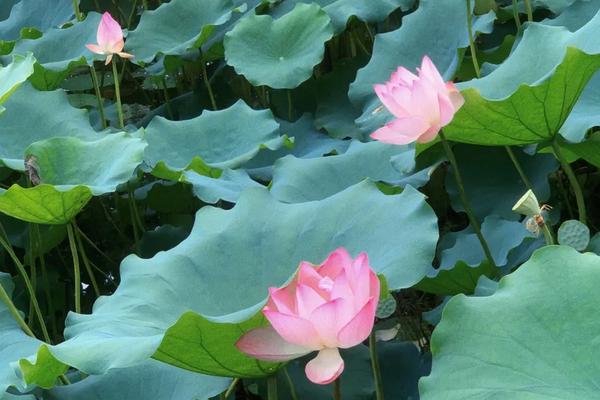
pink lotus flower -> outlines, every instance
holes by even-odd
[[[323,264],[316,266],[306,262],[301,262],[297,276],[284,288],[269,288],[270,297],[262,312],[273,326],[264,328],[257,328],[245,334],[236,344],[240,350],[258,359],[272,361],[287,361],[318,350],[318,355],[307,363],[305,370],[307,377],[313,382],[319,384],[327,384],[333,381],[343,372],[344,364],[338,349],[356,346],[367,339],[373,328],[377,304],[379,299],[380,285],[378,278],[370,267],[366,253],[361,253],[354,261],[344,248],[340,248],[329,255]]]
[[[375,92],[383,104],[396,118],[370,135],[372,138],[389,144],[406,144],[414,142],[425,143],[434,140],[441,128],[450,123],[456,113],[464,103],[464,99],[458,90],[452,82],[445,82],[429,57],[425,56],[422,61],[421,68],[418,68],[418,76],[403,67],[399,67],[391,76],[390,80],[384,84],[378,84],[374,85]]]
[[[132,58],[132,55],[122,51],[124,47],[124,40],[121,27],[117,21],[113,19],[110,13],[106,12],[103,15],[97,31],[97,44],[87,44],[86,47],[94,53],[107,56],[105,64],[108,65],[111,61],[114,54],[118,54],[121,58]]]

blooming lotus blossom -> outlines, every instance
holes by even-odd
[[[272,361],[287,361],[315,351],[319,352],[316,357],[307,363],[305,370],[307,377],[313,382],[319,384],[327,384],[333,381],[343,372],[344,364],[338,349],[354,347],[367,339],[373,328],[380,289],[379,279],[369,265],[367,254],[363,253],[353,260],[344,248],[339,248],[329,255],[323,264],[317,266],[301,261],[298,273],[286,287],[269,289],[269,300],[262,311],[272,326],[252,330],[245,334],[236,345],[240,350],[258,359]]]
[[[97,44],[87,44],[86,47],[94,53],[108,56],[107,57],[105,63],[107,65],[111,62],[113,55],[116,54],[123,58],[131,58],[134,56],[122,51],[124,47],[124,40],[121,27],[117,21],[113,19],[110,13],[106,12],[103,15],[97,31]]]
[[[370,135],[372,138],[389,144],[406,144],[414,142],[425,143],[435,139],[441,128],[450,123],[456,113],[464,103],[464,98],[452,82],[445,82],[429,57],[425,56],[418,71],[418,76],[403,67],[399,67],[391,76],[390,80],[384,84],[378,84],[374,85],[375,92],[383,104],[396,118]]]

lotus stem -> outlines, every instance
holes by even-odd
[[[171,104],[170,97],[168,93],[166,78],[163,76],[161,80],[162,82],[163,89],[163,93],[167,110],[170,119],[172,120],[174,119],[174,115],[173,110]]]
[[[286,378],[290,392],[291,399],[293,400],[297,400],[297,396],[294,383],[289,374],[287,370],[287,367],[283,367],[283,372]]]
[[[203,77],[204,83],[205,81],[205,86],[208,92],[211,104],[211,105],[214,111],[218,109],[210,81],[208,75],[206,64],[201,55],[201,62]]]
[[[119,76],[116,64],[116,60],[112,60],[112,66],[113,76],[115,88],[115,94],[117,105],[117,110],[119,122],[119,128],[124,129],[124,120],[121,100],[120,87]]]
[[[544,223],[541,228],[545,239],[546,245],[554,245],[554,240],[553,235],[547,223]]]
[[[17,257],[8,241],[8,236],[2,225],[0,223],[0,244],[10,256],[18,270],[24,282],[27,291],[38,319],[38,322],[42,331],[44,340],[48,343],[51,343],[41,310],[34,291],[33,286],[25,269],[18,257]]]
[[[533,13],[532,9],[531,0],[524,0],[526,8],[528,18],[528,22],[533,22]]]
[[[521,26],[521,25],[518,8],[517,0],[512,0],[512,3],[513,15],[517,29],[518,30],[520,30]]]
[[[469,42],[471,56],[475,72],[477,78],[480,78],[480,70],[479,63],[477,57],[472,26],[472,19],[471,0],[466,0],[467,14],[467,23]]]
[[[80,10],[79,5],[79,0],[73,0],[73,8],[78,22],[83,20],[83,16]]]
[[[587,224],[587,214],[585,202],[582,189],[576,176],[568,161],[564,157],[561,152],[560,147],[555,140],[554,142],[553,140],[552,145],[555,156],[561,164],[562,169],[565,173],[569,181],[576,198],[579,216],[579,221],[584,224]]]
[[[104,107],[103,100],[101,93],[101,89],[99,85],[95,68],[93,64],[90,67],[90,75],[94,86],[95,94],[97,99],[99,112],[102,123],[102,127],[105,129],[107,128],[107,124]]]
[[[381,372],[378,360],[378,357],[376,345],[376,338],[375,331],[374,328],[369,337],[369,349],[374,380],[375,384],[376,394],[376,400],[383,400],[384,398],[383,384],[382,379]]]
[[[223,399],[227,400],[227,399],[235,389],[240,379],[241,378],[234,378],[226,391],[224,392]]]
[[[72,225],[70,222],[67,227],[68,238],[73,261],[74,281],[74,289],[75,313],[81,313],[81,278],[79,260],[75,238]]]
[[[342,400],[341,389],[341,384],[340,377],[338,377],[333,383],[333,396],[334,400]]]
[[[75,220],[73,220],[72,224],[74,228],[74,234],[80,254],[88,275],[96,297],[100,297],[100,290],[98,284],[96,280],[89,260],[86,253],[80,233],[80,230],[77,225]]]
[[[272,375],[267,378],[267,399],[270,400],[277,400],[278,396],[277,387],[277,379],[275,375]]]
[[[533,186],[529,180],[522,167],[520,163],[516,157],[511,147],[509,146],[504,146],[507,153],[519,175],[524,184],[528,190],[534,191]]]
[[[465,191],[463,180],[454,154],[451,147],[448,142],[442,130],[439,134],[440,135],[441,141],[454,173],[453,173],[459,192],[460,198],[466,213],[480,243],[484,253],[490,265],[495,269],[497,268],[488,244],[481,231],[480,225],[475,216]]]
[[[27,324],[14,304],[12,300],[2,285],[0,283],[0,299],[6,306],[10,313],[16,321],[21,329],[29,336],[35,338],[34,334]]]

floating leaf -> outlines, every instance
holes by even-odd
[[[90,126],[87,111],[70,106],[65,92],[61,90],[46,92],[36,90],[28,83],[21,86],[6,103],[7,111],[0,118],[0,162],[12,169],[21,171],[25,170],[24,159],[24,154],[27,147],[35,142],[59,136],[66,137],[74,137],[91,141],[103,137]],[[37,105],[32,107],[32,103]],[[27,118],[22,117],[27,114]]]
[[[61,190],[66,190],[80,186],[86,186],[96,196],[116,191],[117,186],[128,181],[132,176],[135,169],[142,163],[144,150],[146,143],[141,139],[123,132],[123,133],[110,134],[96,141],[86,142],[76,138],[54,138],[32,144],[26,151],[26,156],[34,158],[40,182],[54,185]]]
[[[51,185],[42,184],[31,188],[23,188],[17,185],[12,185],[8,190],[0,189],[0,212],[24,221],[40,224],[48,224],[57,225],[69,223],[83,208],[92,197],[93,195],[90,189],[84,186],[76,186],[68,190],[60,190]]]
[[[254,188],[263,186],[251,179],[245,171],[241,170],[232,170],[228,169],[223,172],[219,178],[213,178],[201,175],[191,171],[186,171],[183,176],[183,180],[192,184],[194,193],[196,196],[206,203],[213,204],[221,200],[235,203],[245,189]]]
[[[230,19],[234,6],[231,0],[173,0],[161,5],[158,9],[144,12],[136,29],[128,34],[126,45],[126,50],[135,56],[132,62],[144,64],[150,63],[158,55],[174,55],[181,56],[191,49],[198,49],[210,36],[214,30],[215,26],[222,25]]]
[[[455,296],[445,307],[441,323],[437,327],[432,337],[433,368],[430,376],[422,379],[420,383],[421,399],[484,399],[497,398],[526,399],[571,398],[592,399],[597,397],[596,377],[598,373],[597,360],[600,349],[595,339],[600,328],[600,319],[596,318],[598,297],[597,283],[600,279],[600,257],[590,253],[582,254],[569,247],[550,246],[537,251],[530,260],[513,273],[503,278],[496,292],[490,296],[469,298],[462,295]]]
[[[91,315],[70,314],[67,320],[66,341],[50,349],[58,359],[87,373],[99,374],[109,369],[133,365],[153,355],[163,340],[171,340],[164,334],[185,312],[192,311],[210,319],[215,323],[240,323],[255,315],[265,300],[270,286],[279,286],[288,280],[302,259],[320,263],[331,250],[343,245],[353,254],[366,251],[375,270],[386,275],[391,290],[409,287],[424,276],[433,258],[437,237],[437,219],[421,194],[409,186],[398,196],[384,196],[372,183],[364,182],[322,201],[288,205],[277,201],[264,188],[246,190],[231,211],[205,207],[198,212],[194,228],[189,237],[176,247],[149,260],[130,255],[121,265],[121,283],[114,294],[97,302]],[[231,336],[219,341],[221,334],[218,328],[202,331],[205,343],[211,343],[210,349],[195,347],[168,353],[171,359],[193,358],[206,351],[216,352],[231,348]],[[250,365],[237,365],[245,374],[264,375],[253,359]],[[208,364],[197,364],[185,368],[220,373]],[[189,334],[188,340],[196,341],[200,332],[192,330],[183,330]],[[366,231],[371,239],[364,241]]]
[[[266,85],[273,88],[288,89],[294,88],[311,77],[314,66],[322,60],[324,53],[324,43],[333,36],[333,30],[328,16],[317,4],[308,5],[299,2],[291,12],[276,20],[267,15],[260,15],[252,14],[241,20],[234,29],[226,34],[224,42],[226,62],[235,68],[236,72],[243,75],[254,85]]]
[[[50,28],[58,26],[70,20],[74,14],[73,9],[73,2],[70,0],[20,0],[13,6],[8,18],[0,22],[0,37],[2,40],[13,41],[21,38],[21,31],[26,28],[33,28],[40,32],[44,32]]]
[[[166,175],[170,172],[177,180],[183,170],[194,169],[198,172],[203,172],[193,165],[195,158],[202,166],[210,168],[234,168],[251,159],[261,148],[278,149],[283,143],[283,138],[279,136],[279,125],[274,119],[270,110],[253,110],[240,100],[227,109],[218,111],[204,111],[198,118],[182,121],[171,121],[161,117],[155,117],[146,129],[146,138],[148,145],[145,154],[145,161],[153,167],[162,162],[163,166],[154,171],[160,175]]]

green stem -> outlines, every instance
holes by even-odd
[[[532,9],[531,0],[524,0],[526,8],[528,19],[529,22],[533,22],[533,13]]]
[[[553,140],[552,145],[556,157],[559,161],[563,170],[566,174],[576,198],[577,205],[579,214],[579,219],[583,224],[587,224],[587,215],[585,203],[582,189],[574,172],[568,162],[561,153],[559,145]]]
[[[241,378],[235,378],[230,385],[224,394],[223,399],[227,399],[235,389],[240,379]]]
[[[74,233],[82,260],[85,267],[95,294],[98,298],[100,295],[100,290],[98,285],[94,274],[89,260],[86,253],[80,233],[79,234],[80,230],[77,225],[75,220],[73,220],[72,223],[74,229]]]
[[[513,15],[517,29],[518,30],[520,30],[521,26],[521,25],[518,8],[517,0],[512,0],[512,3]]]
[[[58,337],[58,331],[56,319],[54,311],[54,306],[51,293],[50,285],[47,272],[44,255],[40,255],[40,260],[42,279],[44,286],[44,291],[46,299],[52,332],[54,338]]]
[[[32,285],[28,275],[23,265],[12,249],[12,247],[7,240],[7,234],[3,227],[0,223],[0,229],[1,233],[0,238],[0,244],[10,256],[22,277],[28,293],[33,304],[34,309],[38,319],[38,322],[42,330],[44,339],[47,343],[51,343],[41,310]]]
[[[94,249],[109,262],[112,263],[116,263],[112,259],[99,248],[79,227],[76,227],[77,230],[79,235]]]
[[[76,17],[78,21],[82,21],[83,19],[83,17],[79,7],[79,1],[77,0],[73,0],[73,6]]]
[[[516,157],[511,147],[509,146],[504,146],[507,153],[519,175],[521,179],[525,185],[528,190],[534,191],[533,186],[529,180],[522,167],[520,163]]]
[[[137,6],[137,0],[134,0],[131,6],[131,10],[127,20],[127,29],[130,30],[133,19]]]
[[[29,259],[30,273],[32,285],[34,292],[37,292],[37,276],[35,258],[35,252],[33,232],[33,224],[29,223]],[[28,320],[28,324],[33,327],[33,322],[35,313],[32,300],[31,299],[29,303]]]
[[[6,306],[10,313],[16,321],[20,327],[27,335],[35,338],[34,334],[27,324],[14,304],[12,300],[6,291],[4,287],[0,283],[0,299]]]
[[[169,115],[169,117],[172,121],[174,119],[174,115],[173,110],[171,105],[170,96],[169,97],[167,86],[166,79],[163,75],[162,79],[163,93],[166,105],[167,110]]]
[[[143,0],[142,2],[143,4],[144,10],[148,10],[149,9],[148,2],[147,0]]]
[[[93,63],[90,67],[90,73],[92,81],[94,86],[95,94],[97,99],[100,116],[102,122],[102,126],[105,130],[107,127],[107,123],[105,115],[103,100],[100,87],[98,81],[96,71]]]
[[[209,79],[205,61],[203,60],[201,55],[201,62],[203,77],[204,82],[209,95],[210,100],[213,110],[217,110],[218,109],[210,81]]]
[[[376,400],[383,400],[384,398],[383,384],[382,381],[381,372],[378,360],[378,356],[376,346],[376,337],[374,329],[369,337],[369,349],[373,374],[373,377],[375,382],[376,396]]]
[[[338,377],[333,383],[334,387],[333,388],[333,396],[334,400],[340,400],[342,399],[341,390],[341,386],[340,377]]]
[[[116,64],[116,60],[112,60],[112,66],[113,76],[115,88],[115,95],[117,104],[117,108],[119,123],[119,128],[124,129],[124,120],[121,99],[119,77]]]
[[[472,28],[472,19],[471,0],[466,0],[467,12],[467,24],[469,40],[470,51],[473,64],[477,78],[480,78],[480,70],[479,63],[477,57]]]
[[[277,380],[275,375],[270,375],[272,376],[267,377],[267,399],[270,400],[277,400],[278,396],[277,387]]]
[[[69,223],[67,227],[68,238],[73,261],[74,275],[74,289],[75,313],[81,313],[81,279],[79,261],[78,253],[72,225]]]
[[[475,216],[465,191],[464,185],[457,161],[452,149],[447,140],[443,131],[440,131],[439,135],[441,139],[444,149],[452,167],[454,173],[453,173],[459,192],[460,198],[466,213],[480,243],[486,257],[491,266],[496,270],[497,267],[491,253],[489,246],[482,233],[480,225]]]
[[[543,232],[546,244],[547,245],[554,245],[554,242],[553,235],[547,223],[544,223],[542,227],[542,232]]]
[[[294,383],[289,374],[287,370],[287,367],[283,367],[283,372],[286,378],[290,392],[291,398],[293,400],[297,400],[297,396]]]

